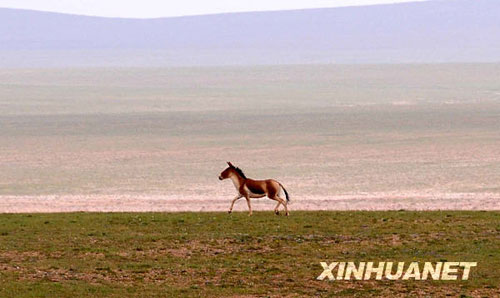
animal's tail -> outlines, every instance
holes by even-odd
[[[290,201],[288,192],[286,190],[280,182],[279,184],[283,190],[285,194],[286,198],[287,203],[288,202]]]

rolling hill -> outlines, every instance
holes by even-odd
[[[90,66],[196,66],[219,65],[292,64],[328,63],[424,63],[447,62],[500,62],[500,0],[449,0],[383,5],[268,12],[258,12],[150,19],[129,19],[93,17],[4,8],[0,9],[0,67],[67,67]]]

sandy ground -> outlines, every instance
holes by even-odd
[[[139,212],[154,211],[158,212],[209,211],[227,211],[231,201],[229,197],[211,198],[200,196],[156,195],[49,195],[47,196],[0,196],[0,213],[63,212],[75,212],[79,211],[98,212]],[[500,193],[495,193],[374,193],[370,194],[356,194],[321,197],[317,196],[294,198],[289,206],[291,211],[298,210],[431,210],[500,210]],[[252,199],[253,210],[272,210],[275,206],[274,201],[267,199]],[[247,211],[246,202],[242,199],[235,204],[234,211]]]
[[[249,177],[256,179],[274,178],[283,183],[293,198],[290,210],[500,210],[500,64],[437,64],[433,65],[336,65],[178,69],[149,68],[6,70],[0,72],[0,212],[137,211],[227,211],[235,192],[231,182],[220,183],[217,178],[228,160],[242,168]],[[273,210],[275,203],[267,199],[253,201],[254,210]],[[247,211],[246,203],[242,200],[235,205],[237,211]]]

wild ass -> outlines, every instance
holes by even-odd
[[[247,178],[241,169],[234,166],[229,162],[226,163],[230,166],[219,175],[219,180],[223,180],[228,178],[231,179],[238,193],[233,200],[228,213],[231,213],[235,202],[240,198],[245,197],[249,210],[249,215],[252,215],[252,210],[250,200],[250,198],[261,198],[267,195],[267,197],[278,202],[274,210],[275,214],[279,215],[278,207],[282,204],[284,205],[286,217],[289,215],[287,204],[289,201],[289,196],[286,190],[281,183],[273,179],[261,180],[255,180]],[[286,200],[280,196],[281,189],[283,190]]]

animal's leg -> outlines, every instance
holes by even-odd
[[[239,193],[232,201],[230,208],[228,212],[228,213],[232,213],[232,210],[235,202],[242,197]]]
[[[277,199],[280,203],[284,205],[285,211],[285,215],[288,216],[289,216],[289,212],[287,207],[287,203],[285,199],[282,198],[277,196]]]
[[[270,188],[267,194],[268,198],[269,198],[278,202],[275,208],[274,209],[274,213],[277,215],[279,215],[279,206],[284,203],[281,201],[280,200],[278,196],[279,190],[279,188],[277,187],[275,188]]]
[[[268,196],[269,199],[274,200],[278,202],[275,208],[274,209],[274,213],[277,215],[279,215],[279,207],[282,203],[276,198],[278,196],[272,197]]]
[[[249,216],[253,215],[252,214],[252,210],[250,201],[250,197],[249,196],[245,196],[245,200],[246,199],[249,210]]]
[[[279,200],[274,210],[275,214],[278,215],[279,215],[279,207],[281,204],[281,203]]]

